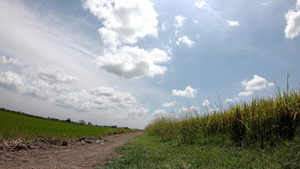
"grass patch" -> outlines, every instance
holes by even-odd
[[[130,132],[135,130],[125,129],[111,128],[91,126],[77,124],[65,122],[49,120],[47,119],[36,117],[5,110],[0,110],[0,137],[6,139],[14,139],[18,138],[25,139],[29,140],[41,137],[50,138],[50,137],[57,138],[67,138],[69,139],[83,137],[83,136],[88,137],[95,137],[99,136],[119,133]]]
[[[264,149],[248,147],[248,148],[233,147],[230,143],[230,139],[223,140],[223,136],[215,136],[205,142],[200,142],[196,144],[188,144],[177,146],[171,141],[162,142],[161,139],[155,136],[145,135],[137,136],[134,141],[126,144],[117,150],[117,152],[125,156],[115,159],[112,163],[107,164],[106,168],[110,169],[129,168],[133,169],[144,168],[181,168],[185,169],[190,168],[300,168],[300,140],[298,136],[294,141],[282,142],[274,148],[269,147]]]

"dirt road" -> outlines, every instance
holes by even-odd
[[[98,142],[95,141],[91,144],[79,142],[74,143],[67,146],[54,146],[50,148],[40,148],[25,150],[21,150],[13,152],[5,150],[0,150],[0,168],[38,169],[78,169],[82,168],[86,169],[95,168],[100,168],[99,164],[103,165],[110,159],[114,157],[118,156],[115,152],[116,148],[121,146],[125,143],[133,140],[134,136],[143,134],[141,132],[137,132],[133,133],[127,133],[115,135],[107,136],[102,139],[104,141]]]

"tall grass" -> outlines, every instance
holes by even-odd
[[[233,144],[239,146],[256,144],[263,148],[265,145],[274,146],[279,142],[286,140],[294,140],[295,135],[299,134],[300,120],[300,90],[294,90],[281,93],[279,89],[275,96],[264,98],[262,97],[253,99],[250,103],[244,102],[240,104],[237,104],[227,110],[219,111],[204,115],[199,115],[199,112],[195,112],[190,110],[186,111],[183,116],[179,117],[173,116],[163,116],[156,119],[146,127],[145,131],[149,134],[159,136],[163,141],[172,140],[180,144],[189,144],[217,135],[222,135],[230,138]]]

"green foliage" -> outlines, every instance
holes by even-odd
[[[148,134],[158,136],[163,140],[166,141],[172,140],[178,144],[191,144],[200,140],[205,139],[211,136],[222,134],[230,136],[233,145],[240,146],[253,144],[258,145],[262,148],[266,146],[274,146],[278,143],[287,140],[291,141],[299,133],[300,123],[300,90],[295,90],[281,93],[279,89],[274,97],[262,98],[255,98],[249,103],[245,102],[239,105],[235,105],[226,111],[217,111],[203,116],[199,116],[199,112],[195,112],[189,111],[185,112],[184,117],[166,116],[156,119],[152,123],[147,126],[145,130]]]
[[[103,135],[107,135],[117,133],[129,132],[133,130],[126,129],[108,128],[104,127],[88,126],[82,125],[66,122],[55,121],[41,118],[4,110],[0,110],[0,138],[11,139],[20,138],[24,139],[28,139],[28,140],[37,138],[42,137],[51,138],[49,137],[60,138],[76,138],[84,136],[89,137],[94,137]]]

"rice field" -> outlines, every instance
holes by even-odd
[[[129,129],[124,129],[114,128],[102,127],[83,125],[73,123],[58,121],[51,120],[19,113],[1,109],[0,112],[0,138],[9,139],[16,139],[18,138],[30,140],[42,137],[45,138],[65,138],[69,139],[83,137],[83,136],[88,137],[96,137],[100,136],[121,133],[134,131]]]

